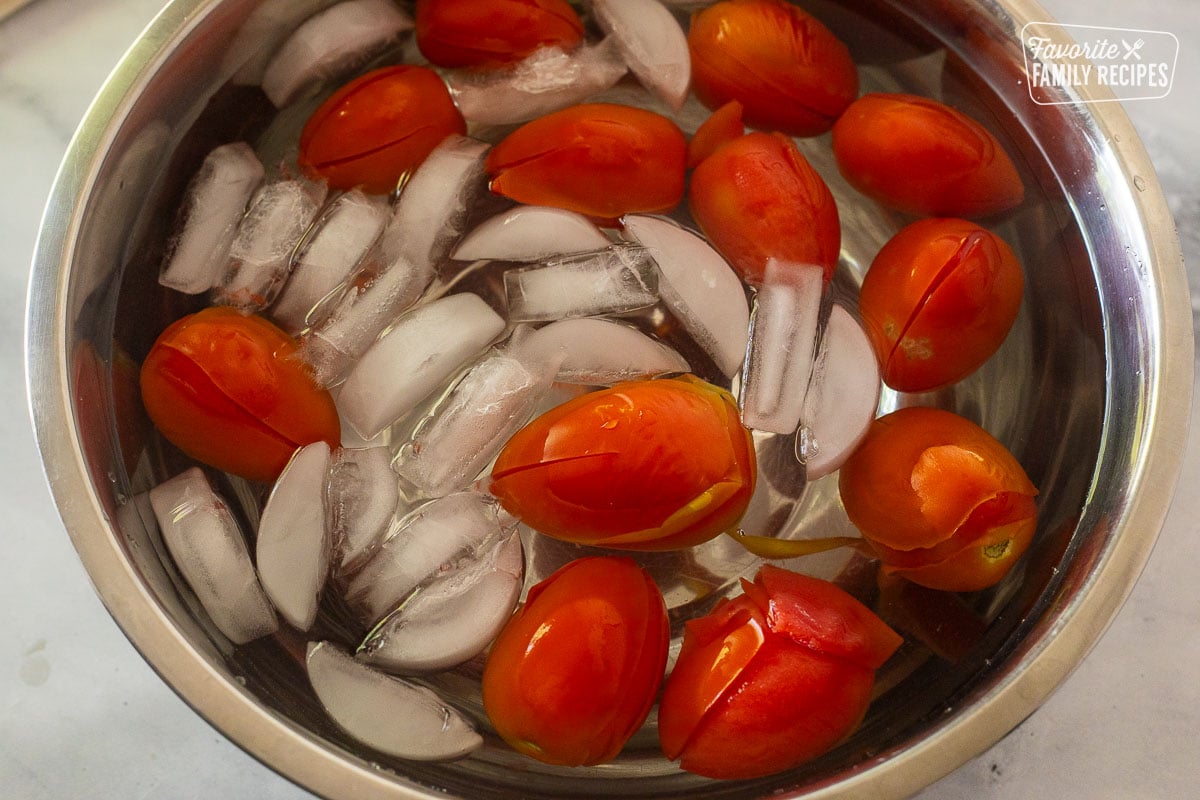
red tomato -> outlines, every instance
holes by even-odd
[[[311,178],[326,180],[331,188],[347,190],[357,187],[371,193],[388,193],[394,190],[402,177],[416,168],[436,146],[449,135],[466,133],[465,122],[452,101],[444,83],[432,70],[419,66],[399,65],[372,71],[345,85],[326,100],[311,116],[301,132],[299,143],[299,165]]]
[[[688,547],[708,540],[735,524],[745,510],[754,491],[756,466],[750,433],[741,425],[736,404],[727,392],[691,376],[674,379],[629,382],[578,397],[537,418],[511,438],[495,462],[490,490],[507,510],[538,531],[561,540],[629,550],[664,550]]]
[[[910,406],[875,420],[862,443],[840,469],[839,492],[848,516],[883,562],[883,570],[929,588],[952,591],[972,591],[990,587],[1004,577],[1029,545],[1037,525],[1036,488],[1011,453],[978,425],[950,411]]]
[[[158,338],[142,366],[140,374],[142,403],[162,435],[190,456],[206,464],[251,480],[274,481],[297,448],[321,440],[336,448],[340,442],[340,422],[331,396],[314,382],[305,364],[298,358],[296,341],[262,317],[243,315],[228,307],[211,307],[172,323]]]
[[[699,127],[688,143],[687,152],[687,167],[692,170],[702,161],[722,146],[739,138],[745,133],[742,104],[733,100],[716,109]]]
[[[656,113],[622,105],[600,103],[576,105],[526,123],[493,147],[485,160],[492,191],[522,203],[558,207],[603,219],[615,219],[627,213],[667,211],[679,203],[684,191],[686,140],[679,128],[668,119]]]
[[[754,127],[806,137],[826,132],[858,94],[858,73],[847,47],[814,17],[785,0],[724,0],[693,15],[688,37],[692,63],[692,87],[700,101],[713,110],[734,99],[744,105],[746,122]]]
[[[472,67],[515,63],[544,46],[556,46],[564,50],[572,50],[583,38],[583,25],[574,9],[564,0],[418,0],[415,13],[416,41],[422,54],[432,63],[445,67]]]
[[[721,603],[707,616],[687,622],[681,653],[667,681],[660,703],[658,719],[661,744],[668,759],[680,758],[683,769],[711,778],[736,779],[759,777],[792,768],[827,751],[851,733],[860,723],[869,703],[875,670],[900,646],[902,639],[860,602],[831,583],[764,564],[753,583],[743,581],[744,595]]]
[[[590,557],[571,562],[531,589],[523,607],[513,616],[490,649],[482,680],[484,710],[501,737],[519,752],[548,763],[575,766],[601,763],[613,759],[648,716],[663,678],[669,642],[669,629],[664,600],[652,579],[628,557]]]
[[[720,147],[697,166],[690,179],[689,204],[693,217],[711,242],[750,285],[762,282],[767,263],[772,258],[800,265],[820,265],[828,282],[838,262],[841,238],[838,210],[828,187],[791,140],[781,134],[750,133]]]
[[[921,393],[961,380],[984,363],[1002,344],[1019,312],[1023,291],[1022,270],[1009,246],[995,234],[968,221],[949,218],[921,220],[902,229],[881,249],[865,276],[860,295],[860,309],[866,329],[881,364],[884,382],[900,391]]]
[[[833,150],[841,173],[857,190],[892,208],[917,215],[971,217],[983,216],[1010,209],[1023,201],[1024,187],[1014,164],[997,139],[976,121],[950,107],[930,99],[910,95],[874,93],[859,98],[845,112],[833,128]]]

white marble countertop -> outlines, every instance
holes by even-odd
[[[0,401],[0,439],[8,453],[0,463],[0,504],[5,510],[0,592],[0,796],[17,800],[189,798],[312,798],[244,754],[193,713],[163,684],[122,635],[94,594],[49,497],[33,438],[24,393],[22,327],[28,270],[42,206],[74,127],[107,74],[159,7],[162,0],[41,0],[0,23],[0,176],[6,185],[0,201]],[[1127,604],[1089,657],[1037,713],[992,749],[920,794],[920,800],[1066,798],[1113,800],[1191,797],[1200,783],[1200,688],[1195,669],[1200,641],[1200,495],[1186,487],[1176,499],[1154,555]],[[1134,4],[1112,0],[1046,0],[1045,5],[1061,22],[1172,31],[1180,40],[1176,90],[1165,99],[1126,104],[1156,164],[1184,240],[1195,308],[1200,287],[1200,119],[1192,93],[1199,87],[1200,19],[1191,0]],[[1200,484],[1200,436],[1192,436],[1180,486]]]

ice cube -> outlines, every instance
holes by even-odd
[[[223,73],[233,71],[232,81],[234,85],[255,86],[260,84],[267,65],[282,44],[302,22],[340,0],[264,0],[256,5],[234,35],[222,61]]]
[[[608,246],[610,239],[585,216],[568,210],[535,206],[518,206],[485,221],[465,236],[451,254],[452,259],[463,261],[490,260],[526,262],[541,261],[554,256],[600,250]]]
[[[625,218],[625,233],[648,250],[660,272],[659,295],[697,344],[708,353],[726,376],[733,376],[744,362],[749,331],[749,305],[740,279],[720,254],[699,236],[666,219],[643,215],[630,215]]]
[[[242,644],[272,633],[278,629],[278,620],[256,574],[240,527],[225,502],[212,488],[200,468],[193,467],[158,485],[150,491],[150,501],[168,550],[184,578],[218,628],[235,644]]]
[[[265,69],[262,80],[263,91],[277,108],[282,108],[300,96],[305,89],[319,82],[348,74],[371,59],[413,26],[412,18],[389,0],[346,0],[310,17],[291,34],[271,59]]]
[[[630,243],[618,243],[598,251],[549,259],[540,265],[509,270],[503,275],[510,321],[542,321],[628,312],[653,305],[658,299],[658,272],[645,248]]]
[[[691,76],[691,60],[686,35],[674,15],[657,0],[593,0],[592,10],[599,27],[614,40],[630,69],[642,84],[676,111],[682,107],[687,97]]]
[[[256,558],[259,575],[263,588],[285,621],[296,630],[307,631],[316,619],[319,598],[329,572],[331,545],[326,506],[326,487],[330,469],[330,448],[324,441],[298,448],[277,479],[265,504],[257,533]]]
[[[229,252],[229,263],[224,276],[214,291],[214,301],[248,312],[262,309],[272,301],[286,279],[290,269],[293,255],[324,201],[325,186],[302,180],[280,180],[265,184],[256,192],[249,209],[239,225]]]
[[[820,310],[824,287],[823,269],[818,266],[787,263],[770,259],[755,299],[749,350],[747,355],[741,401],[743,423],[749,428],[777,433],[792,433],[799,425],[809,378],[812,371],[819,329]]]
[[[387,446],[376,446],[364,448],[339,448],[333,458],[329,475],[328,498],[336,566],[334,571],[340,576],[350,575],[358,569],[381,544],[400,501],[397,477],[391,466],[392,453]]]
[[[435,497],[466,488],[499,452],[509,437],[530,418],[540,399],[552,382],[557,360],[515,357],[498,350],[477,363],[462,379],[428,419],[418,427],[411,440],[399,452],[396,471],[426,496]]]
[[[542,47],[511,68],[488,70],[450,70],[443,76],[459,109],[468,122],[484,125],[502,125],[523,122],[584,101],[616,84],[628,70],[615,44],[607,39],[594,45],[584,44],[567,53],[558,47]]]
[[[474,562],[457,571],[442,575],[418,590],[398,609],[379,623],[362,643],[358,655],[366,662],[394,672],[420,673],[446,669],[465,662],[484,650],[499,633],[511,615],[519,599],[524,573],[521,538],[514,529],[507,537],[496,542]]]
[[[620,381],[651,377],[666,373],[691,371],[688,363],[675,351],[627,325],[603,319],[585,318],[563,320],[544,326],[529,334],[520,344],[520,357],[549,362],[556,359],[561,360],[555,380],[562,382],[598,386],[611,385]]]
[[[405,315],[361,357],[348,374],[338,395],[337,404],[346,421],[359,435],[369,439],[412,410],[462,367],[486,348],[504,329],[506,322],[476,295],[465,293],[445,297],[419,306]]]
[[[474,561],[497,540],[509,536],[515,528],[515,521],[501,510],[496,500],[486,495],[468,491],[453,494],[425,503],[397,522],[380,548],[353,578],[346,589],[346,600],[369,625],[375,623],[396,609],[419,587],[440,575],[455,570]]]
[[[200,294],[208,291],[220,280],[225,269],[231,243],[250,199],[264,178],[265,169],[254,152],[244,141],[219,146],[210,152],[190,182],[182,202],[177,229],[168,244],[160,281],[163,286],[188,294]]]
[[[321,321],[318,315],[323,301],[332,297],[360,264],[368,251],[379,237],[388,218],[389,210],[385,199],[355,189],[340,196],[327,207],[316,224],[313,232],[297,253],[292,270],[271,309],[271,315],[286,331],[296,333]]]
[[[427,761],[449,760],[463,757],[482,745],[482,738],[468,721],[430,689],[385,674],[351,657],[330,642],[309,643],[306,661],[308,676],[318,699],[332,719],[351,736],[374,750],[404,759]]]

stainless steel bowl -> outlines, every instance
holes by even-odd
[[[639,744],[613,766],[573,772],[513,760],[494,742],[478,757],[447,765],[407,764],[361,750],[326,719],[307,687],[295,640],[282,637],[234,649],[213,630],[164,555],[135,498],[167,469],[137,402],[135,363],[167,321],[186,311],[186,303],[156,287],[157,258],[185,180],[210,146],[263,128],[270,110],[258,91],[226,87],[226,50],[255,4],[250,0],[174,0],[140,38],[108,82],[78,130],[51,196],[39,241],[30,293],[27,336],[28,385],[46,472],[68,531],[106,606],[144,657],[199,714],[258,759],[316,793],[331,798],[512,797],[901,797],[914,792],[990,746],[1039,706],[1095,643],[1135,582],[1165,517],[1180,465],[1192,382],[1191,312],[1178,242],[1151,165],[1123,111],[1105,95],[1062,92],[1059,105],[1035,105],[1027,94],[1020,28],[1048,15],[1024,0],[880,0],[807,4],[853,45],[871,85],[937,94],[985,119],[1019,158],[1032,199],[1000,228],[1026,264],[1027,298],[1012,337],[980,374],[930,399],[979,420],[1012,448],[1042,491],[1038,538],[1016,574],[995,590],[970,599],[990,625],[957,662],[920,657],[880,677],[884,690],[858,733],[833,752],[806,767],[768,779],[736,783],[707,782],[666,767]],[[840,282],[852,289],[880,242],[903,220],[859,203],[847,217]],[[837,505],[828,488],[807,502]],[[907,401],[889,394],[884,406]]]

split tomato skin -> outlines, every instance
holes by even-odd
[[[511,64],[521,60],[541,47],[557,47],[570,51],[583,39],[583,25],[577,13],[565,0],[418,0],[415,13],[415,35],[418,48],[431,63],[444,67],[484,67]]]
[[[690,772],[716,779],[743,779],[760,777],[789,769],[823,754],[854,731],[867,710],[876,671],[902,643],[902,638],[853,597],[831,583],[764,564],[753,582],[743,581],[743,595],[720,603],[709,615],[687,623],[680,655],[665,685],[659,708],[659,734],[664,753]]]
[[[739,138],[745,134],[744,109],[740,102],[732,100],[716,109],[698,128],[687,144],[687,168],[693,169],[706,158],[722,146]]]
[[[830,280],[839,258],[841,238],[840,222],[836,202],[824,181],[791,140],[783,135],[752,132],[719,147],[695,168],[689,185],[689,204],[692,215],[709,240],[750,285],[760,285],[770,259],[800,265],[817,265],[823,269],[826,282]]]
[[[903,94],[870,93],[858,99],[849,106],[833,127],[833,150],[840,172],[855,189],[891,208],[916,215],[977,218],[1002,212],[1020,204],[1025,196],[1023,183],[1013,161],[995,137],[975,120],[949,106],[927,98]]]
[[[898,391],[924,393],[964,379],[990,358],[1003,343],[1018,315],[1023,295],[1023,272],[1012,249],[997,235],[969,221],[949,217],[916,221],[898,232],[879,252],[864,277],[859,304],[865,327],[881,365],[884,382]]]
[[[750,126],[797,136],[812,136],[827,132],[850,103],[857,97],[859,85],[857,68],[845,44],[807,12],[784,0],[724,0],[694,14],[687,38],[692,60],[692,86],[699,100],[712,110],[730,101],[740,101],[745,109],[745,120]]]
[[[675,207],[683,197],[687,143],[683,132],[671,121],[657,113],[618,104],[595,103],[572,106],[523,124],[491,149],[485,162],[492,192],[521,203],[563,208],[603,220],[616,219],[625,214],[665,212]]]
[[[245,315],[226,307],[210,307],[172,323],[156,340],[140,369],[141,398],[148,415],[165,438],[198,461],[250,480],[273,481],[298,447],[323,440],[334,448],[340,444],[340,421],[331,395],[316,384],[298,353],[297,341],[262,317]]]
[[[737,524],[754,492],[757,470],[750,433],[741,425],[736,404],[728,392],[689,375],[677,378],[627,382],[576,398],[535,419],[511,437],[494,464],[489,489],[505,509],[537,531],[560,540],[619,549],[649,551],[673,550],[700,544]]]
[[[547,763],[572,766],[597,764],[612,760],[646,719],[661,686],[669,643],[669,626],[664,600],[650,576],[630,558],[613,556],[584,558],[570,562],[530,590],[526,602],[509,621],[489,651],[482,679],[483,708],[500,736],[517,751]]]
[[[300,134],[298,163],[307,176],[324,181],[333,189],[348,190],[358,187],[369,193],[386,194],[393,191],[404,176],[417,168],[435,147],[451,134],[466,134],[466,124],[453,102],[445,85],[435,72],[422,66],[400,65],[374,70],[350,82],[331,95],[309,118]]]
[[[909,406],[874,420],[861,445],[840,469],[839,490],[847,515],[882,561],[883,573],[903,577],[928,588],[950,591],[976,591],[994,586],[1009,572],[1028,547],[1037,528],[1036,488],[1009,449],[973,422],[946,410]]]

